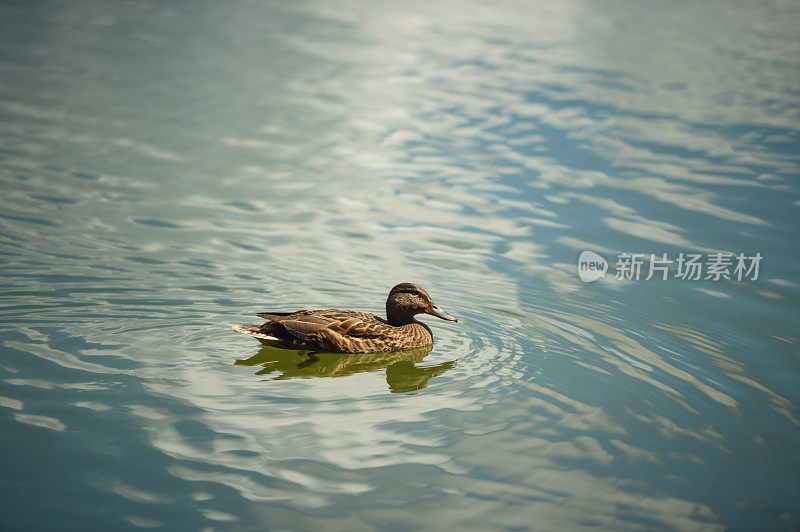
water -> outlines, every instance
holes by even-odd
[[[489,529],[800,529],[800,417],[797,259],[800,157],[800,5],[796,2],[569,2],[488,6],[476,3],[213,3],[4,2],[0,7],[0,225],[2,276],[0,385],[2,466],[3,529],[255,529],[332,530]],[[459,324],[427,318],[436,339],[431,352],[357,358],[326,355],[313,365],[261,346],[228,328],[266,310],[333,307],[381,312],[389,287],[402,280],[420,283]],[[580,282],[577,255],[588,248],[614,263],[618,253],[739,252],[764,256],[758,281],[658,280]]]

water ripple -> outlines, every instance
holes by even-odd
[[[4,6],[0,73],[0,187],[0,237],[3,292],[0,296],[0,421],[16,456],[5,477],[19,512],[4,519],[9,528],[49,528],[68,519],[85,528],[153,527],[426,528],[434,520],[444,528],[649,529],[797,528],[800,512],[792,484],[800,424],[797,372],[796,187],[798,168],[797,13],[792,3],[682,6],[563,3],[360,5],[355,10],[313,1],[301,5],[93,6],[33,10],[26,4]],[[454,325],[426,317],[436,338],[432,351],[359,357],[272,351],[227,328],[265,310],[340,307],[381,313],[388,289],[401,280],[419,282],[460,322]],[[574,267],[579,252],[589,249],[611,258],[620,252],[763,252],[766,270],[759,282],[579,281]],[[41,512],[42,497],[67,504]]]

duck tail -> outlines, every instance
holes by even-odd
[[[264,340],[268,340],[279,341],[280,339],[274,336],[269,335],[262,332],[258,326],[250,325],[232,325],[231,327],[234,331],[249,335],[256,338]]]

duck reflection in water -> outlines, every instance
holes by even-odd
[[[391,393],[416,391],[426,387],[431,378],[441,374],[455,366],[455,360],[432,365],[417,366],[432,349],[431,345],[407,351],[365,354],[325,353],[280,349],[264,345],[255,355],[247,359],[236,360],[235,366],[261,366],[255,375],[266,375],[279,372],[272,380],[283,380],[297,378],[330,377],[343,377],[358,373],[373,372],[386,368],[386,379]]]

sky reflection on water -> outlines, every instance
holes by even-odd
[[[476,3],[340,4],[113,4],[82,2],[37,9],[26,3],[0,5],[0,159],[2,268],[0,410],[6,455],[1,497],[20,510],[0,520],[9,528],[100,527],[360,529],[450,528],[791,529],[799,527],[797,277],[799,3],[516,3],[493,7]],[[227,328],[267,309],[343,307],[381,313],[388,288],[400,281],[417,281],[460,319],[457,325],[432,322],[434,350],[406,361],[343,369],[333,357],[301,369],[280,354],[263,374],[233,365],[237,359],[263,365],[271,355]],[[600,253],[759,252],[766,258],[757,282],[578,280],[575,260],[584,248]],[[338,378],[307,378],[317,370]]]

